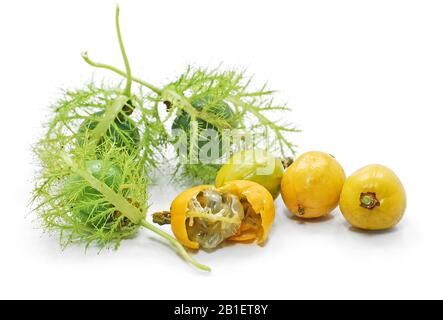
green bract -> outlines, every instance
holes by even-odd
[[[220,129],[204,120],[197,118],[197,127],[199,137],[197,147],[191,145],[192,133],[190,129],[192,122],[192,116],[184,110],[179,110],[177,115],[172,125],[172,130],[181,130],[186,136],[186,141],[181,141],[186,143],[185,150],[178,149],[177,152],[181,152],[186,151],[186,153],[181,155],[186,157],[186,159],[190,159],[190,153],[193,147],[194,152],[200,156],[202,151],[207,151],[204,154],[207,160],[204,170],[208,175],[204,175],[198,170],[202,170],[202,166],[189,164],[183,168],[188,176],[193,177],[198,177],[204,183],[209,183],[213,180],[214,174],[221,166],[215,164],[223,155],[222,133]],[[201,98],[194,99],[191,103],[192,107],[198,112],[207,112],[224,120],[234,129],[237,125],[234,112],[228,104],[222,101],[215,101],[210,97],[206,96]],[[216,139],[215,148],[208,148],[205,150],[203,148],[211,143],[212,139]],[[179,141],[179,137],[174,140],[175,145]]]
[[[203,111],[218,117],[221,119],[226,120],[232,128],[236,128],[235,116],[233,111],[229,105],[222,101],[212,102],[210,97],[202,97],[204,98],[199,98],[192,101],[191,104],[194,109],[199,112]],[[188,133],[192,118],[186,111],[179,111],[172,125],[172,129],[179,129],[183,130]],[[198,120],[198,126],[200,130],[211,129],[216,131],[220,133],[217,127],[210,123],[206,121],[199,118]],[[203,146],[205,141],[203,140],[199,142],[199,146]]]
[[[284,168],[280,159],[276,158],[271,154],[262,150],[248,150],[235,153],[220,170],[217,175],[216,180],[216,187],[222,187],[226,182],[236,180],[249,180],[260,184],[263,186],[273,195],[274,199],[278,197],[280,193],[280,185],[284,172]]]
[[[132,236],[141,227],[151,230],[167,240],[185,260],[203,270],[210,271],[208,267],[201,265],[191,258],[184,248],[176,239],[146,221],[148,196],[147,191],[149,174],[158,162],[156,149],[162,144],[162,130],[158,130],[157,115],[155,111],[144,107],[145,98],[131,95],[131,72],[120,33],[119,18],[119,10],[117,7],[116,16],[117,33],[128,76],[125,89],[98,87],[91,83],[83,89],[64,92],[64,97],[53,105],[53,115],[47,125],[47,132],[35,148],[41,166],[34,194],[35,210],[47,231],[58,232],[63,245],[80,241],[88,246],[93,243],[106,247],[113,246],[118,247],[122,239]]]
[[[114,144],[118,147],[126,147],[131,151],[137,150],[140,139],[140,134],[138,130],[135,122],[124,113],[120,113],[118,117],[110,124],[110,126],[106,132],[106,135],[110,137]],[[84,143],[84,135],[87,136],[87,131],[91,131],[95,129],[98,123],[97,119],[103,117],[105,111],[99,111],[83,122],[80,127],[79,132],[84,133],[79,137],[80,141],[79,142],[80,144]],[[98,152],[102,148],[99,146],[103,145],[103,137],[98,143]]]
[[[90,186],[88,182],[78,174],[72,174],[65,183],[66,193],[73,204],[72,212],[74,217],[85,223],[92,225],[94,227],[100,227],[112,223],[117,217],[116,211],[113,205],[103,200],[103,194],[99,191]],[[115,192],[118,192],[119,188],[122,184],[122,173],[120,168],[112,162],[100,160],[89,160],[84,165],[85,170],[95,178],[103,182]]]
[[[169,118],[174,118],[173,128],[185,128],[188,148],[188,161],[179,160],[177,164],[176,177],[181,182],[188,181],[192,184],[213,182],[220,167],[221,161],[207,164],[198,157],[205,140],[201,135],[202,128],[211,128],[219,132],[236,130],[245,134],[264,134],[268,136],[257,144],[263,143],[275,149],[271,150],[282,157],[295,155],[295,146],[291,141],[291,134],[299,131],[292,126],[268,117],[268,113],[278,113],[282,118],[289,109],[284,105],[274,103],[274,91],[268,89],[264,86],[258,90],[251,90],[251,79],[246,77],[244,72],[233,71],[222,71],[218,68],[213,70],[188,67],[184,73],[175,81],[162,87],[158,87],[138,78],[132,77],[133,81],[138,83],[150,91],[149,97],[154,103],[153,110],[160,115],[165,103],[168,114],[167,120],[157,119],[158,123],[164,125]],[[127,73],[112,66],[92,61],[87,54],[83,54],[83,59],[92,66],[110,70],[122,76],[127,77]],[[232,146],[227,149],[223,148],[219,161],[227,157],[236,149]],[[232,110],[232,115],[226,110]],[[170,140],[176,143],[176,138]],[[175,157],[171,162],[177,162]],[[169,131],[165,128],[164,133]]]
[[[133,235],[146,215],[146,172],[130,157],[120,149],[111,148],[103,156],[106,160],[92,160],[84,161],[85,155],[78,150],[69,154],[63,151],[47,153],[47,149],[42,148],[37,151],[42,158],[49,156],[52,160],[45,159],[47,167],[42,170],[40,178],[41,182],[36,190],[36,200],[39,204],[37,211],[46,228],[51,231],[58,231],[63,245],[80,241],[88,245],[94,242],[102,246],[108,246],[112,244],[117,248],[120,243],[121,239]],[[138,205],[134,205],[128,196],[128,190],[121,188],[124,179],[135,183],[130,190],[132,197],[136,198]],[[111,158],[114,164],[109,166]]]

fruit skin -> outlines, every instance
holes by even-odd
[[[286,171],[283,176],[281,186],[282,197],[287,208],[295,215],[302,218],[316,218],[324,216],[333,211],[337,206],[339,201],[341,190],[346,178],[345,172],[336,159],[327,153],[314,151],[300,155]]]
[[[216,178],[215,187],[222,187],[226,182],[236,180],[246,180],[255,182],[266,188],[272,195],[275,200],[280,195],[280,185],[284,172],[284,168],[280,159],[276,158],[266,151],[260,150],[244,150],[233,155],[222,167],[219,171]]]
[[[241,200],[246,199],[256,214],[260,215],[261,221],[262,232],[257,239],[257,243],[260,245],[264,244],[272,227],[275,217],[275,210],[274,199],[267,189],[259,184],[252,181],[240,180],[237,180],[228,182],[223,186],[218,189],[223,192],[228,192],[238,196]],[[229,240],[234,241],[242,242],[251,240],[248,235],[248,231],[246,229],[245,234],[242,233],[236,236],[229,238]]]
[[[403,217],[406,207],[406,195],[405,190],[400,180],[392,170],[382,165],[373,164],[360,169],[348,178],[343,187],[340,199],[340,209],[343,215],[352,226],[362,229],[369,230],[383,230],[391,228],[398,224]],[[374,193],[378,203],[372,208],[365,208],[361,200],[362,195]]]
[[[275,216],[275,211],[274,200],[272,196],[263,186],[251,181],[230,181],[222,187],[217,189],[222,192],[228,192],[238,196],[241,200],[246,199],[252,207],[255,212],[261,217],[262,226],[262,232],[257,240],[258,245],[265,242],[272,227]],[[214,188],[214,186],[208,185],[202,185],[188,189],[177,196],[171,205],[171,227],[174,234],[178,241],[185,246],[191,249],[199,249],[199,243],[189,240],[186,227],[186,214],[189,202],[193,197],[197,196],[199,192],[209,188]],[[230,241],[246,242],[240,235],[229,238]]]
[[[194,197],[198,195],[201,191],[213,187],[209,185],[201,185],[189,189],[179,194],[174,200],[171,205],[171,228],[175,236],[180,243],[185,246],[191,249],[199,249],[199,243],[190,240],[187,233],[186,226],[186,213],[188,206],[189,201]]]

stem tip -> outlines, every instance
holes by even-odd
[[[367,192],[365,193],[361,193],[360,198],[360,206],[367,209],[371,210],[375,208],[376,207],[380,206],[380,201],[377,199],[376,194],[376,193],[371,192]]]

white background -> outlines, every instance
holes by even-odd
[[[158,84],[174,79],[189,62],[204,66],[222,63],[227,67],[245,67],[256,76],[257,86],[266,81],[279,91],[279,98],[293,106],[293,121],[304,131],[296,137],[300,151],[321,150],[334,154],[349,174],[367,164],[377,162],[393,168],[402,180],[408,193],[408,207],[404,221],[390,232],[370,233],[353,231],[336,210],[328,220],[305,223],[291,219],[278,199],[275,226],[265,247],[236,245],[211,253],[199,252],[195,258],[213,267],[211,275],[199,272],[187,265],[157,237],[143,230],[135,240],[125,241],[119,251],[105,251],[98,255],[95,249],[86,252],[78,245],[61,252],[57,239],[42,233],[28,207],[35,169],[31,149],[41,133],[48,114],[48,105],[59,96],[59,89],[77,87],[91,79],[119,79],[105,71],[95,71],[81,60],[80,51],[89,50],[91,58],[122,66],[114,30],[114,3],[110,1],[4,1],[0,10],[0,83],[2,119],[0,127],[1,165],[0,298],[159,298],[192,299],[196,298],[293,299],[326,298],[443,298],[442,138],[443,76],[443,1],[374,1],[242,1],[234,0],[212,1],[120,1],[122,27],[129,56],[135,75]],[[152,210],[167,209],[178,190],[166,186],[152,189]]]

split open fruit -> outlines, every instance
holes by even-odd
[[[275,217],[274,199],[270,193],[262,186],[254,182],[237,180],[228,182],[220,188],[208,185],[197,186],[187,190],[176,197],[172,204],[170,213],[172,230],[177,239],[185,246],[192,249],[206,248],[211,249],[215,248],[225,241],[231,241],[247,243],[255,241],[259,244],[263,244],[267,238]]]

